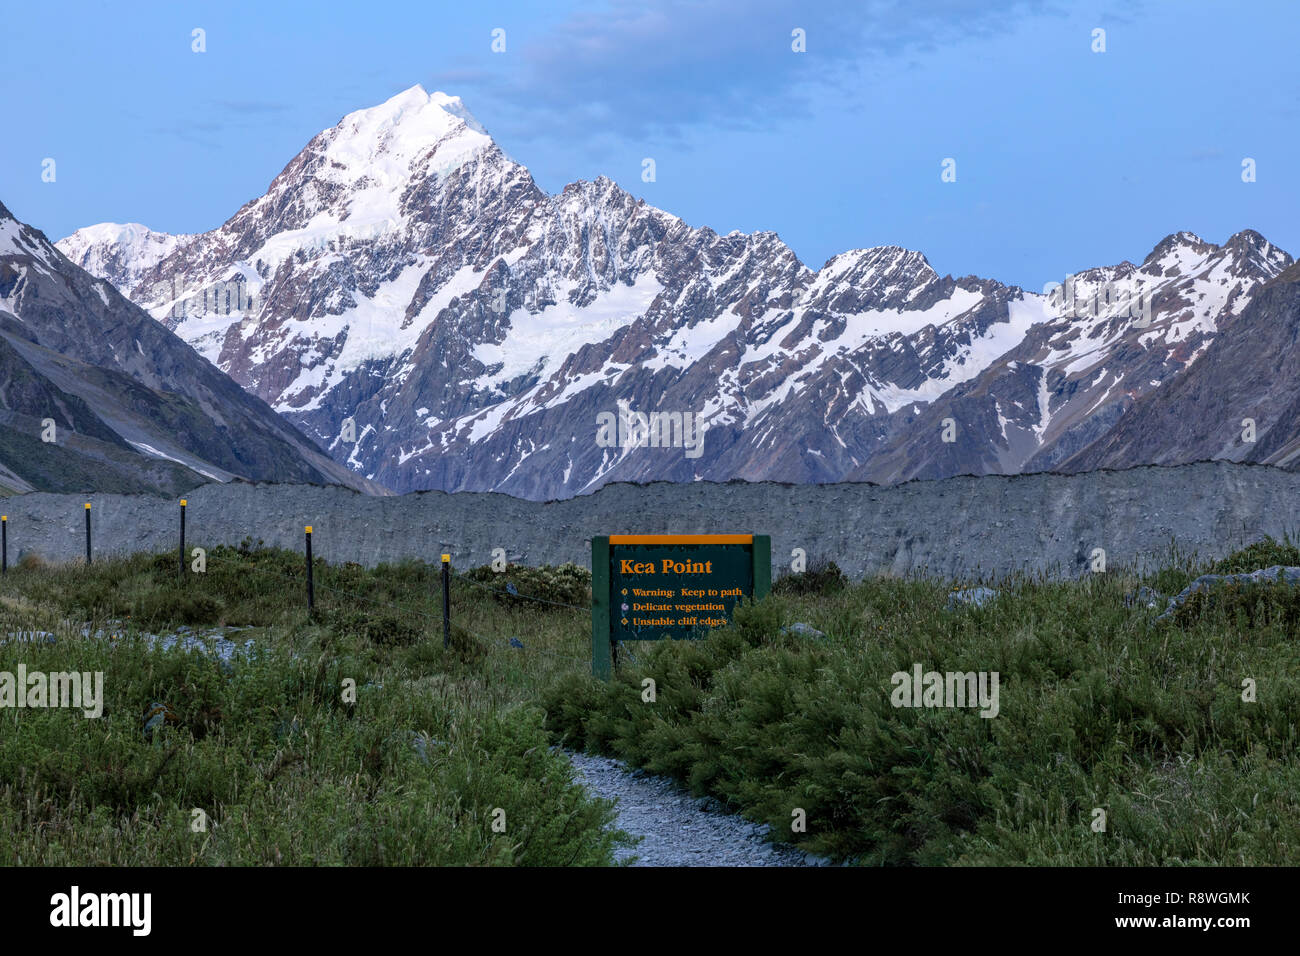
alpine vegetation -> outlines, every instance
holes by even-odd
[[[713,797],[810,852],[869,865],[1053,865],[1058,866],[1285,865],[1294,863],[1300,824],[1300,770],[1294,726],[1300,715],[1300,679],[1294,665],[1300,589],[1280,575],[1248,582],[1222,580],[1171,615],[1129,598],[1140,588],[1171,595],[1209,574],[1300,562],[1293,545],[1266,540],[1211,564],[1177,553],[1148,573],[1113,566],[1105,573],[1066,581],[1028,574],[1001,582],[999,598],[979,605],[949,602],[953,582],[884,574],[849,582],[795,571],[778,581],[769,598],[736,610],[731,624],[702,639],[637,646],[608,683],[568,676],[544,694],[548,726],[557,741],[679,779],[697,794]]]

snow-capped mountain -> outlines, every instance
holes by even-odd
[[[103,223],[81,229],[58,244],[60,251],[81,268],[121,289],[133,288],[143,272],[155,265],[193,237],[189,235],[174,235],[156,232],[136,223],[119,224]]]
[[[617,480],[773,479],[796,482],[923,477],[1057,467],[1102,437],[1140,397],[1183,373],[1292,260],[1254,232],[1239,233],[1220,248],[1186,232],[1167,237],[1143,262],[1086,270],[1049,296],[984,279],[940,277],[920,253],[891,246],[845,252],[811,270],[773,233],[718,235],[646,204],[604,177],[546,195],[524,167],[503,153],[457,98],[414,87],[317,135],[256,198],[215,231],[166,243],[115,240],[110,226],[60,242],[197,349],[355,470],[394,489],[497,490],[529,498],[565,497]]]
[[[1293,260],[1254,231],[1244,231],[1218,247],[1186,231],[1165,238],[1138,267],[1128,263],[1082,271],[1045,300],[1052,318],[1031,325],[1022,340],[968,382],[962,383],[923,410],[852,477],[888,482],[915,477],[1073,469],[1066,462],[1104,435],[1139,398],[1176,378],[1204,354],[1221,331],[1230,329],[1260,285],[1276,278]],[[1112,466],[1151,463],[1135,447],[1132,456]],[[944,418],[955,422],[953,441],[941,442]]]
[[[1102,437],[1064,462],[1062,469],[1076,471],[1119,466],[1135,458],[1158,464],[1213,458],[1273,464],[1294,469],[1300,459],[1300,348],[1300,265],[1294,264],[1255,292],[1222,334],[1215,337],[1195,364],[1165,387],[1149,391]]]
[[[39,230],[20,222],[0,203],[0,443],[0,492],[57,491],[182,492],[210,480],[249,479],[346,484],[372,493],[383,491],[329,458],[262,402],[244,391],[106,281],[95,278],[67,259]]]

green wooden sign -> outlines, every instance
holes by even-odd
[[[759,600],[771,591],[770,538],[765,535],[737,534],[693,535],[612,535],[592,538],[592,626],[593,674],[607,680],[611,675],[618,641],[701,638],[711,629],[728,623],[737,602]]]

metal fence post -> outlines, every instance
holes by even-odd
[[[185,536],[187,500],[183,498],[180,502],[179,552],[178,571],[178,578],[183,581],[185,565]]]
[[[306,546],[306,561],[307,583],[308,606],[310,614],[314,609],[314,592],[313,569],[312,546],[312,525],[305,526]]]
[[[84,507],[85,517],[86,546],[85,550],[86,562],[89,566],[92,562],[91,516],[91,503],[87,502]]]
[[[450,554],[443,554],[441,568],[442,592],[443,636],[443,643],[444,649],[448,648],[450,643],[450,614],[449,599],[450,577]]]

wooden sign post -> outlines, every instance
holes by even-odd
[[[727,624],[738,601],[759,601],[769,593],[771,583],[770,536],[747,534],[714,534],[692,535],[655,534],[602,536],[592,538],[592,674],[606,680],[612,675],[618,641],[702,638],[709,630]]]

